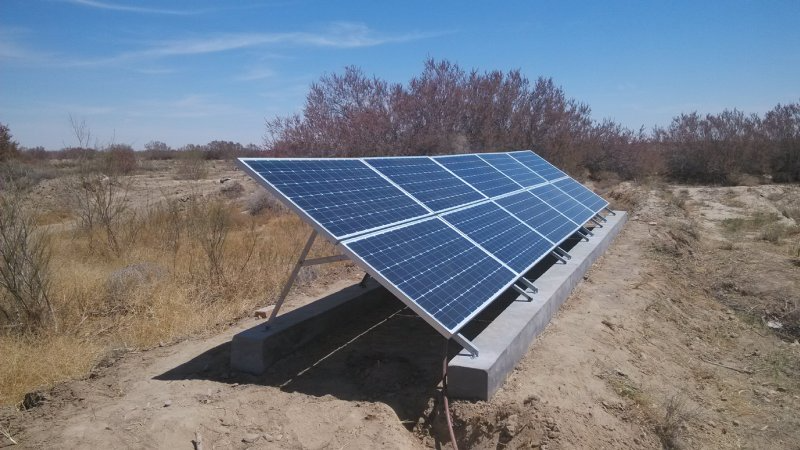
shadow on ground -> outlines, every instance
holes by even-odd
[[[232,372],[230,365],[230,342],[220,345],[201,354],[156,377],[160,380],[208,380],[231,384],[251,384],[276,387],[287,392],[295,392],[316,396],[330,395],[342,400],[380,402],[389,405],[409,428],[431,409],[430,402],[438,400],[446,341],[440,334],[386,290],[382,290],[369,307],[343,321],[280,360],[261,375]],[[461,331],[470,339],[478,334],[513,301],[518,301],[516,292],[509,289]],[[549,256],[528,273],[527,278],[534,280],[557,260]],[[462,349],[452,341],[447,349],[449,359]],[[577,240],[573,239],[561,246],[566,249],[572,248]]]

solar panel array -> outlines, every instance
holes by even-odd
[[[240,163],[252,176],[294,209],[385,286],[447,337],[451,336],[563,242],[609,205],[606,201],[531,151],[427,157],[312,159],[239,158]]]

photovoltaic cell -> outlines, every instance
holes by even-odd
[[[348,241],[344,245],[439,323],[451,333],[458,329],[467,318],[482,309],[516,278],[516,274],[507,269],[437,218],[433,218],[373,235]]]
[[[494,153],[492,154],[480,154],[480,158],[484,160],[516,182],[524,187],[528,187],[546,182],[546,180],[518,161],[506,153]]]
[[[428,157],[409,157],[405,158],[390,158],[370,159],[366,160],[367,164],[375,168],[432,210],[439,211],[484,199],[485,197],[436,163]]]
[[[494,200],[495,202],[535,229],[554,243],[559,244],[576,231],[578,225],[529,192],[526,191],[506,197]]]
[[[548,181],[566,176],[566,174],[551,164],[547,161],[531,151],[510,152],[511,156],[535,172]]]
[[[242,159],[241,161],[293,202],[337,238],[362,231],[425,215],[428,211],[380,176],[362,162],[348,159],[324,160],[274,160]]]
[[[441,164],[488,197],[492,197],[521,189],[522,186],[513,181],[476,155],[463,155],[443,157],[434,157],[432,159]]]
[[[566,193],[577,200],[585,206],[596,213],[608,206],[608,202],[583,185],[579,183],[576,180],[569,178],[568,178],[554,182],[553,184]]]
[[[571,197],[561,191],[552,185],[549,184],[529,190],[556,210],[566,216],[577,224],[582,225],[586,223],[595,213],[587,208]]]
[[[553,244],[549,242],[513,216],[493,203],[488,202],[443,215],[444,219],[518,273],[524,273],[537,262],[552,250]]]

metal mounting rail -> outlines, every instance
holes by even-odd
[[[284,286],[274,307],[266,323],[267,328],[278,314],[289,293],[291,288],[295,282],[301,268],[304,267],[342,261],[350,259],[344,255],[334,255],[310,259],[306,259],[318,234],[316,230],[313,229],[287,281]],[[361,287],[365,287],[369,276],[368,273],[360,283]]]

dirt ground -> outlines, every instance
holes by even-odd
[[[741,448],[800,449],[800,286],[800,232],[797,228],[800,188],[796,186],[762,186],[727,188],[621,184],[605,194],[620,208],[628,209],[632,218],[606,254],[597,262],[491,402],[450,401],[460,448]],[[243,320],[222,333],[108,360],[83,380],[64,383],[40,395],[39,405],[24,411],[0,410],[0,426],[24,448],[192,448],[194,442],[203,448],[450,448],[438,393],[444,340],[387,293],[385,300],[279,362],[266,374],[258,377],[231,372],[228,362],[231,336],[256,324],[255,319]],[[286,307],[294,308],[359,281],[360,273],[349,272],[343,279],[322,281],[294,292]],[[0,447],[12,445],[0,435]]]

